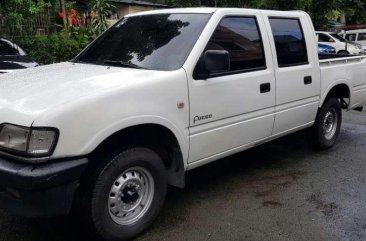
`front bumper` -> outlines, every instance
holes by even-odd
[[[67,214],[70,210],[75,190],[79,184],[79,179],[88,164],[88,158],[83,158],[71,160],[57,161],[44,164],[26,164],[16,162],[2,158],[0,158],[0,208],[15,214],[27,217],[49,217],[63,215]]]

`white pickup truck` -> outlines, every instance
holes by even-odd
[[[150,226],[162,208],[168,185],[183,187],[186,171],[307,127],[314,145],[323,150],[334,146],[339,133],[342,119],[341,109],[361,109],[366,100],[366,60],[364,56],[342,57],[334,55],[318,56],[316,36],[309,15],[299,11],[284,12],[243,9],[224,9],[198,8],[194,9],[173,9],[140,13],[125,17],[91,44],[72,61],[0,75],[0,207],[18,214],[31,217],[65,215],[73,208],[83,219],[87,227],[106,240],[125,240],[137,235]]]

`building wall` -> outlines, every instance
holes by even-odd
[[[130,6],[129,7],[129,13],[133,13],[145,11],[154,10],[158,9],[157,7],[143,6],[132,5]]]
[[[117,13],[119,18],[121,18],[128,14],[133,13],[137,13],[137,12],[153,10],[159,9],[160,8],[150,6],[146,6],[132,5],[125,5],[120,4],[116,5],[116,10],[115,10]]]

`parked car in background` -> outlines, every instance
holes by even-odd
[[[346,40],[354,42],[361,45],[364,52],[366,52],[366,29],[359,29],[355,30],[349,30],[343,33],[342,35]]]
[[[334,48],[335,48],[337,54],[350,54],[355,55],[362,54],[363,52],[362,48],[358,45],[345,39],[337,34],[332,32],[324,32],[318,31],[316,32],[318,43],[323,44],[325,44]]]
[[[322,44],[318,44],[318,53],[329,54],[334,54],[336,53],[336,49],[335,48],[328,45]]]
[[[0,74],[5,73],[12,72],[16,70],[34,67],[38,66],[38,63],[37,63],[31,59],[23,49],[16,44],[4,38],[0,38]]]

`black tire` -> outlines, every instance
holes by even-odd
[[[149,149],[145,148],[131,148],[120,153],[106,164],[99,174],[95,175],[93,183],[88,190],[84,191],[84,205],[82,218],[84,218],[83,222],[104,240],[113,241],[129,240],[145,231],[153,222],[159,213],[163,205],[166,196],[167,184],[166,170],[162,160],[156,153]],[[130,224],[119,224],[112,218],[113,214],[110,210],[110,201],[111,189],[115,184],[117,179],[122,177],[122,174],[130,170],[140,170],[135,168],[139,168],[150,173],[153,180],[153,196],[149,206],[144,214],[134,222]],[[117,196],[121,199],[124,196]],[[89,198],[86,201],[85,197]]]
[[[329,98],[323,105],[321,109],[318,112],[314,126],[310,129],[310,133],[312,142],[317,149],[324,150],[331,148],[336,142],[339,135],[342,121],[342,115],[341,106],[339,102],[336,98]],[[333,126],[331,129],[331,120],[333,115]]]
[[[344,50],[341,50],[337,53],[340,54],[349,55],[350,53],[348,51]]]

